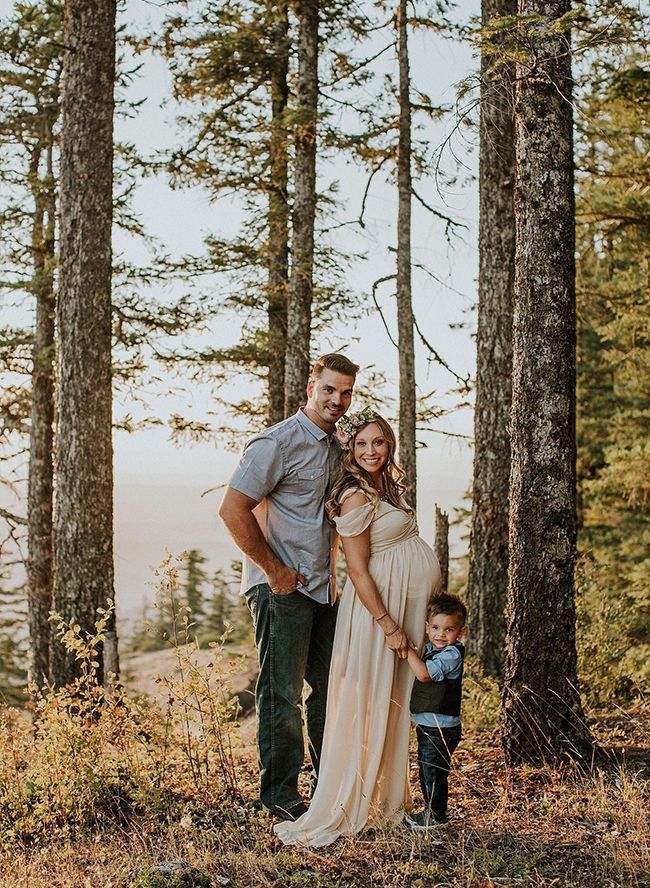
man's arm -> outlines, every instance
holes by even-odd
[[[268,544],[255,517],[252,512],[259,503],[254,499],[229,486],[226,490],[218,513],[239,549],[253,561],[267,575],[272,591],[277,594],[286,594],[294,590],[299,583],[306,584],[306,579],[291,567],[284,565],[277,557]]]

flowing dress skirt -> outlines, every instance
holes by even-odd
[[[342,835],[354,835],[366,826],[400,822],[408,790],[408,756],[410,721],[409,701],[413,678],[409,665],[388,648],[383,632],[360,601],[348,579],[340,603],[330,672],[326,721],[319,779],[309,810],[296,821],[276,824],[274,830],[284,843],[318,847],[328,845]],[[410,639],[419,645],[423,637],[427,600],[440,586],[440,568],[432,549],[419,537],[412,513],[382,502],[359,507],[336,521],[340,535],[354,536],[371,526],[369,569],[389,613],[403,627]]]

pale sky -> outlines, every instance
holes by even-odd
[[[219,443],[175,447],[164,428],[130,434],[115,433],[116,583],[118,610],[123,617],[136,613],[144,595],[151,597],[152,567],[160,563],[167,549],[175,553],[191,547],[203,550],[212,567],[225,566],[238,554],[216,516],[220,496],[238,457]],[[413,203],[413,261],[425,263],[442,284],[416,271],[413,278],[414,311],[424,334],[460,375],[474,374],[473,305],[476,299],[477,251],[477,151],[468,152],[475,135],[454,136],[442,165],[450,168],[452,150],[463,162],[458,185],[440,194],[432,180],[418,186],[423,196],[442,211],[469,226],[449,247],[443,225]],[[240,215],[234,202],[224,199],[211,204],[200,189],[172,191],[162,178],[144,181],[134,201],[147,229],[161,240],[171,253],[199,252],[204,234],[228,235],[237,230]],[[460,506],[471,479],[471,452],[467,442],[426,432],[418,458],[418,515],[422,536],[432,542],[434,502],[451,511]],[[133,142],[143,153],[177,144],[180,138],[174,123],[174,107],[160,105],[169,94],[169,75],[160,59],[145,58],[142,73],[129,92],[132,99],[146,98],[135,119],[116,123],[116,138]],[[345,273],[350,286],[370,297],[371,283],[379,277],[394,272],[394,255],[387,250],[395,241],[396,189],[378,181],[369,194],[365,235],[344,228],[345,237],[367,252],[367,260],[357,262]],[[454,104],[458,82],[477,68],[470,47],[418,33],[411,41],[413,82],[436,102]],[[375,312],[350,330],[348,325],[330,331],[328,338],[315,345],[314,355],[344,346],[347,354],[364,367],[374,365],[386,373],[394,396],[398,356]],[[148,392],[151,406],[163,417],[175,412],[202,418],[214,408],[209,391],[197,390],[164,396],[165,384]],[[319,170],[319,183],[336,178],[351,210],[341,209],[341,219],[356,216],[366,177],[344,163]],[[418,349],[416,372],[420,392],[436,391],[436,403],[451,404],[456,398],[446,395],[455,385],[452,377],[436,365],[428,365],[423,349]],[[123,22],[160,22],[163,10],[160,5],[141,0],[128,0],[119,13]],[[471,436],[472,412],[467,409],[439,421],[438,429]],[[237,342],[240,321],[236,316],[221,315],[212,344]],[[432,147],[438,146],[455,125],[452,118],[427,130]],[[115,250],[144,261],[139,247],[116,232]],[[461,0],[456,16],[465,20],[479,12],[478,0]],[[384,288],[381,300],[395,337],[395,320],[389,298],[390,288]],[[452,532],[452,554],[461,554],[467,546]],[[138,411],[128,402],[116,404],[116,415]],[[450,329],[450,324],[469,323],[469,329]],[[0,2],[3,15],[11,4]]]

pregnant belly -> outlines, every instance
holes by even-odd
[[[440,582],[440,568],[434,552],[422,539],[416,536],[379,551],[372,552],[369,562],[369,570],[379,588],[399,586],[409,597],[415,594],[430,595]]]

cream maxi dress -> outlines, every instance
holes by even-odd
[[[386,644],[383,632],[358,598],[349,578],[344,587],[337,622],[329,680],[326,724],[318,784],[308,811],[295,822],[280,822],[273,829],[284,843],[318,847],[330,844],[340,836],[356,834],[367,825],[394,824],[402,820],[408,785],[409,701],[413,677],[406,660],[400,659]],[[418,645],[423,637],[427,599],[440,585],[440,570],[434,551],[419,537],[416,519],[410,511],[379,501],[367,503],[336,519],[337,530],[342,537],[356,536],[370,526],[369,571],[388,611],[410,637]]]

